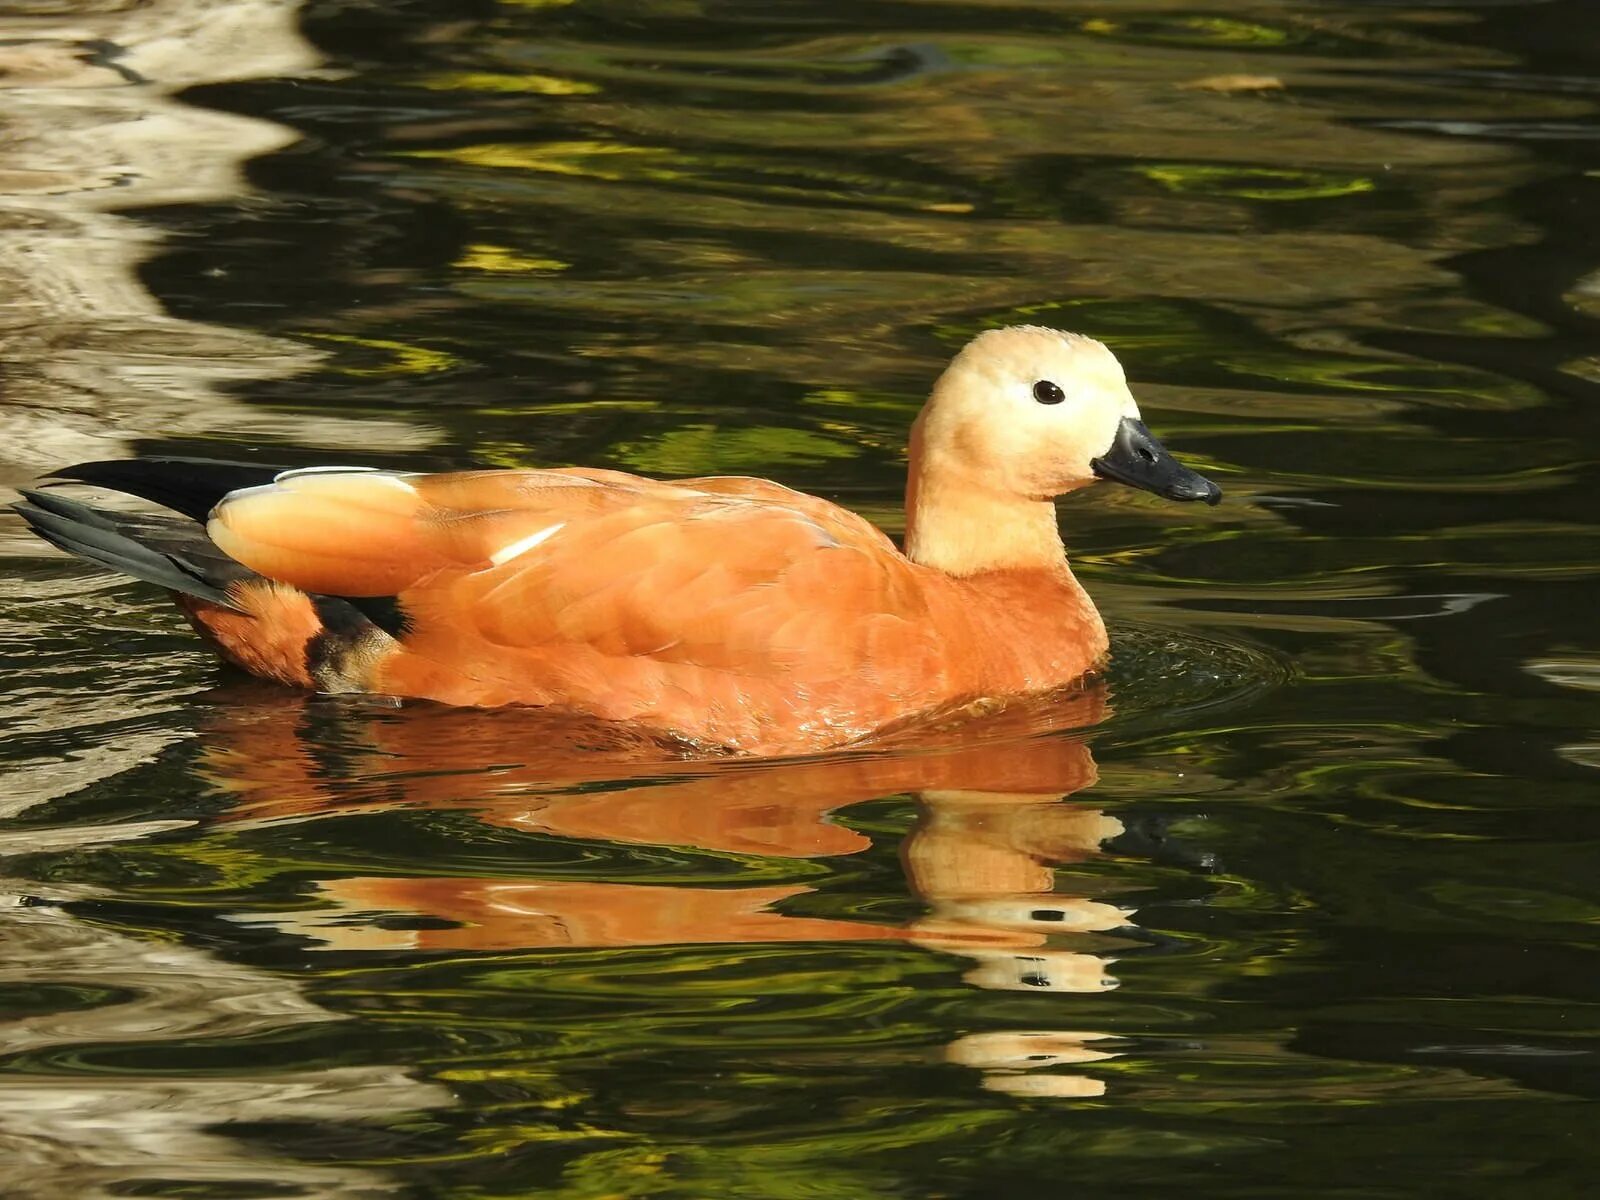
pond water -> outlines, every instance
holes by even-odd
[[[1600,25],[1588,0],[1244,0],[1203,10],[1165,0],[659,0],[276,0],[34,3],[0,17],[1,484],[71,459],[144,452],[413,466],[598,464],[655,474],[755,472],[841,501],[897,532],[906,430],[942,360],[978,329],[1026,320],[1100,336],[1123,357],[1151,427],[1228,492],[1216,510],[1098,486],[1060,506],[1072,562],[1112,624],[1115,660],[1103,686],[897,747],[783,763],[651,763],[537,714],[458,712],[294,696],[223,673],[158,593],[53,554],[3,518],[0,625],[0,1194],[34,1197],[980,1197],[1079,1191],[1098,1196],[1589,1196],[1600,1080],[1600,503]]]

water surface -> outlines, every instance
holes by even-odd
[[[1151,427],[1228,491],[1216,510],[1100,486],[1061,505],[1072,562],[1112,622],[1116,659],[1103,685],[894,748],[778,763],[645,762],[627,737],[522,713],[468,713],[288,695],[220,672],[149,588],[100,576],[0,525],[1,852],[0,1143],[25,1196],[974,1197],[1078,1188],[1112,1196],[1586,1196],[1594,1174],[1600,734],[1595,450],[1600,379],[1600,41],[1580,0],[1539,3],[899,3],[369,2],[228,6],[244,33],[195,42],[220,10],[191,3],[37,6],[3,23],[9,127],[0,142],[0,271],[16,297],[0,315],[4,483],[65,457],[148,451],[411,466],[596,464],[657,474],[756,472],[840,500],[898,531],[906,429],[940,363],[978,329],[1029,320],[1103,337],[1125,361]]]

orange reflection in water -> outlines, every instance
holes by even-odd
[[[904,733],[881,744],[822,757],[780,760],[688,760],[616,727],[524,710],[386,709],[277,695],[221,709],[203,738],[200,768],[213,785],[236,798],[225,819],[250,823],[293,821],[402,808],[469,810],[487,824],[535,834],[786,859],[832,858],[864,851],[871,839],[832,818],[849,806],[891,795],[914,795],[920,816],[900,847],[908,886],[927,911],[910,925],[791,915],[779,905],[813,889],[796,883],[709,887],[527,877],[353,876],[319,881],[320,907],[262,919],[337,950],[502,951],[539,948],[899,940],[968,958],[967,982],[984,988],[1095,993],[1115,986],[1103,955],[1053,946],[1053,936],[1104,933],[1129,925],[1129,912],[1106,902],[1055,892],[1055,866],[1088,858],[1123,828],[1114,817],[1066,799],[1094,784],[1098,772],[1083,734],[1104,717],[1107,698],[1099,686],[1033,706]],[[1005,1032],[970,1034],[947,1048],[950,1061],[982,1069],[989,1088],[1028,1095],[1096,1096],[1103,1088],[1093,1078],[1021,1073],[1041,1066],[1113,1057],[1093,1032]]]

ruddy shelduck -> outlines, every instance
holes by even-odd
[[[184,517],[116,514],[35,489],[16,510],[55,546],[171,590],[195,627],[231,662],[268,680],[325,691],[422,698],[458,706],[544,705],[715,748],[766,755],[805,752],[856,741],[931,710],[1066,687],[1097,666],[1108,652],[1105,624],[1067,565],[1053,499],[1102,478],[1181,500],[1218,501],[1217,486],[1176,462],[1144,426],[1118,361],[1099,341],[1029,325],[986,331],[964,347],[937,381],[911,432],[904,552],[862,516],[767,480],[727,477],[659,481],[603,469],[485,470],[430,474],[348,467],[278,468],[167,458],[81,464],[55,476],[149,498]]]

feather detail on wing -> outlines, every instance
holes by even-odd
[[[611,654],[698,653],[732,667],[802,611],[849,613],[854,605],[914,596],[916,588],[895,588],[892,567],[905,567],[886,538],[867,522],[824,501],[757,480],[715,479],[673,485],[599,471],[492,471],[430,476],[367,472],[299,474],[227,496],[213,513],[207,532],[222,551],[263,576],[312,592],[355,597],[407,594],[412,620],[462,628],[504,647],[579,642]],[[713,643],[694,636],[708,629],[717,632]]]
[[[625,488],[557,471],[487,471],[428,476],[365,471],[292,474],[269,485],[230,494],[214,509],[207,529],[213,541],[232,557],[261,574],[310,591],[358,597],[394,594],[435,571],[449,567],[474,569],[509,556],[519,545],[555,524],[623,506],[633,499]]]

